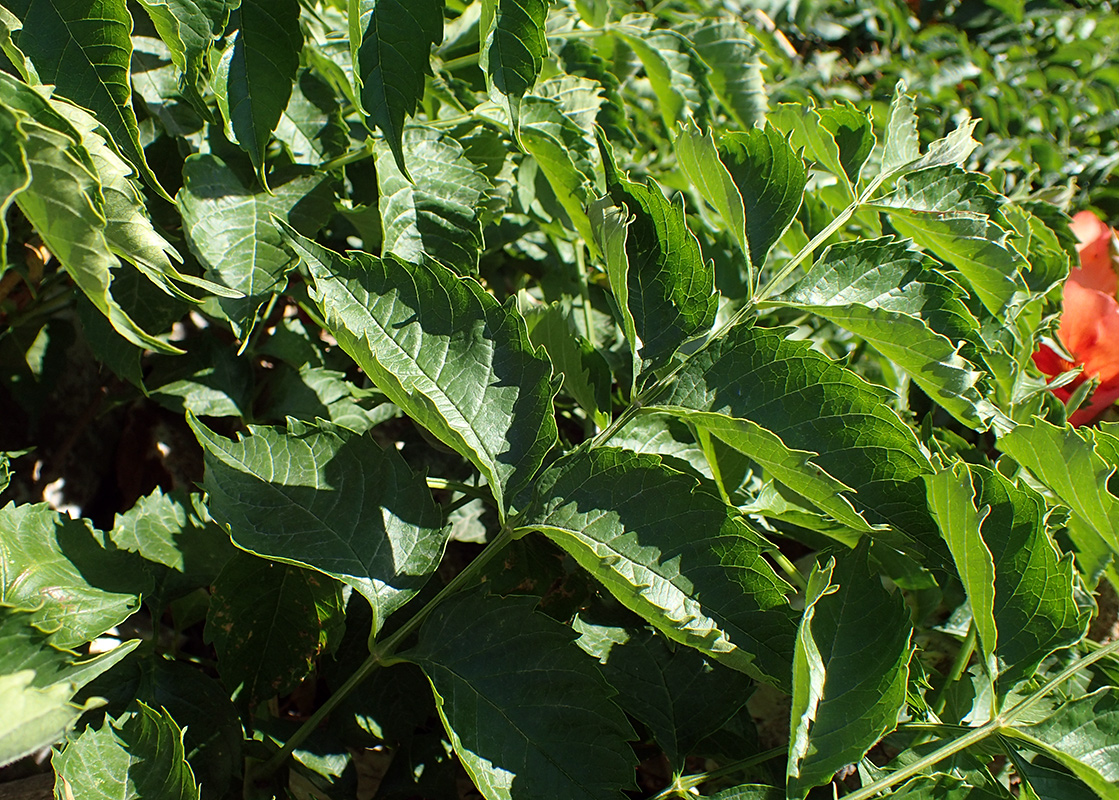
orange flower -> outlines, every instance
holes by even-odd
[[[1084,369],[1071,383],[1053,390],[1059,399],[1066,402],[1077,387],[1090,378],[1097,378],[1100,382],[1092,396],[1090,405],[1072,413],[1069,421],[1075,426],[1088,424],[1119,399],[1119,303],[1116,298],[1119,281],[1113,265],[1111,246],[1114,231],[1090,212],[1084,211],[1075,215],[1071,227],[1079,242],[1080,266],[1072,269],[1064,287],[1063,309],[1058,332],[1059,339],[1075,360],[1070,362],[1044,344],[1033,355],[1034,364],[1050,378],[1081,365]]]

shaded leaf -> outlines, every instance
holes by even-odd
[[[708,68],[698,56],[687,38],[673,30],[659,29],[651,31],[630,24],[624,19],[621,24],[612,26],[611,31],[635,52],[640,60],[656,96],[664,125],[670,131],[679,123],[694,116],[703,121],[707,117],[706,103],[710,90],[707,83]]]
[[[194,417],[187,418],[205,451],[206,469],[205,484],[210,512],[227,528],[236,545],[259,555],[315,569],[346,583],[362,594],[374,609],[374,632],[378,631],[386,618],[417,592],[437,566],[446,540],[440,514],[423,480],[416,478],[395,449],[382,450],[375,442],[324,422],[312,426],[290,419],[287,431],[250,425],[248,436],[236,442],[217,436]]]
[[[729,666],[779,686],[787,685],[792,643],[792,619],[784,595],[790,588],[774,574],[762,555],[772,546],[752,530],[733,508],[701,490],[696,479],[665,466],[658,457],[609,448],[593,448],[562,459],[538,479],[533,504],[518,522],[523,528],[539,530],[566,550],[622,603],[672,639],[703,651]],[[682,538],[680,531],[693,532]]]
[[[231,12],[239,4],[233,0],[138,0],[151,18],[161,39],[167,46],[175,66],[184,74],[186,85],[197,93],[203,80],[215,38],[222,33]]]
[[[807,602],[798,634],[793,668],[792,731],[789,754],[787,791],[790,798],[804,798],[810,788],[827,783],[842,766],[859,760],[871,746],[897,726],[899,713],[905,706],[911,630],[909,611],[899,591],[891,594],[884,589],[879,576],[868,569],[866,544],[814,570],[807,589]]]
[[[422,667],[435,692],[436,704],[459,759],[486,800],[502,798],[586,798],[621,797],[621,791],[632,786],[635,760],[627,742],[633,735],[627,720],[609,698],[612,693],[590,659],[572,644],[573,631],[532,610],[534,598],[487,598],[472,594],[460,594],[439,605],[422,625],[418,647],[402,655]]]
[[[350,0],[348,14],[350,25],[349,33],[355,87],[368,120],[381,130],[399,171],[407,180],[409,175],[403,142],[405,117],[413,115],[418,102],[423,96],[426,76],[431,75],[430,48],[441,43],[443,36],[443,0]]]
[[[270,192],[248,189],[222,160],[212,155],[196,155],[188,158],[183,165],[184,186],[177,195],[189,246],[212,279],[244,296],[220,299],[220,305],[242,340],[247,339],[253,328],[260,308],[272,294],[283,290],[286,285],[286,276],[293,263],[291,256],[281,245],[281,238],[272,221],[273,216],[284,219],[302,233],[315,234],[333,211],[333,181],[324,174],[297,172],[287,180],[274,175]]]
[[[487,481],[502,513],[518,492],[527,485],[558,436],[551,402],[557,390],[546,355],[531,347],[523,319],[511,308],[502,307],[473,280],[462,279],[439,265],[409,265],[394,258],[378,259],[361,252],[344,259],[285,228],[287,240],[308,266],[315,283],[315,298],[333,335],[383,393],[403,411],[477,466]]]
[[[548,7],[545,0],[483,0],[480,26],[481,44],[479,64],[491,89],[496,91],[495,100],[505,99],[508,104],[513,125],[517,128],[519,101],[534,85],[540,73],[548,48],[545,36],[545,21]]]
[[[579,646],[600,660],[604,677],[619,693],[616,702],[627,712],[647,726],[675,769],[683,770],[685,756],[713,731],[718,729],[742,708],[752,691],[752,681],[744,675],[708,661],[695,649],[675,646],[650,630],[599,623],[581,613],[572,626],[580,633]]]
[[[275,696],[288,693],[310,674],[320,654],[340,638],[344,607],[340,584],[316,572],[239,553],[229,560],[213,585],[204,635],[205,641],[214,645],[218,658],[218,671],[229,691],[238,691],[241,700],[251,706]]]
[[[7,212],[15,197],[29,185],[31,176],[20,141],[24,138],[22,132],[18,128],[18,117],[6,108],[0,105],[0,274],[8,268],[6,253],[8,237]]]
[[[822,109],[818,111],[822,123],[831,135],[839,151],[839,160],[845,175],[853,186],[858,186],[861,171],[875,144],[875,139],[870,117],[849,104],[845,104]]]
[[[230,48],[225,53],[217,78],[224,84],[215,90],[224,101],[218,103],[236,140],[249,156],[263,183],[265,148],[289,101],[298,68],[303,39],[299,24],[299,5],[297,0],[241,0],[237,15],[238,28]]]

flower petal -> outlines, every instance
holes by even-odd
[[[1081,211],[1074,216],[1070,228],[1079,241],[1077,250],[1080,255],[1081,267],[1071,269],[1068,281],[1090,289],[1098,290],[1108,295],[1114,296],[1119,288],[1119,282],[1112,263],[1111,251],[1112,229],[1090,211]]]

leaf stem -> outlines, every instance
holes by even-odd
[[[267,778],[282,766],[300,744],[314,731],[339,703],[349,695],[377,669],[398,662],[393,656],[397,647],[411,635],[434,609],[448,597],[464,588],[477,577],[484,567],[514,539],[512,528],[506,526],[482,552],[449,582],[425,605],[390,636],[372,647],[370,655],[361,665],[289,738],[281,749],[274,754],[258,769],[253,772],[252,778]]]
[[[442,69],[449,71],[453,71],[461,67],[478,65],[480,56],[480,53],[473,53],[446,60],[441,65]]]
[[[1070,665],[1034,693],[1007,709],[985,724],[944,745],[925,757],[881,779],[846,796],[844,800],[867,800],[959,752],[979,742],[1012,723],[1026,711],[1075,673],[1108,656],[1119,651],[1119,641],[1115,641]]]
[[[949,686],[959,680],[966,669],[976,645],[976,626],[973,618],[968,629],[943,684],[937,694],[932,707],[933,713],[939,718],[943,712],[947,699],[947,693]]]

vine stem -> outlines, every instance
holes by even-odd
[[[425,605],[398,629],[383,641],[371,647],[370,655],[352,675],[313,713],[285,743],[283,747],[269,758],[250,778],[257,779],[267,778],[279,769],[306,738],[314,731],[342,700],[348,696],[378,668],[403,661],[395,656],[395,651],[423,622],[438,605],[473,582],[481,572],[515,537],[512,528],[506,525],[497,536],[481,553],[450,581]]]
[[[927,756],[892,774],[845,796],[845,800],[867,800],[959,752],[998,732],[1021,716],[1034,705],[1073,675],[1094,663],[1119,651],[1119,639],[1069,665],[1034,693],[1005,710],[983,725],[946,744]]]

